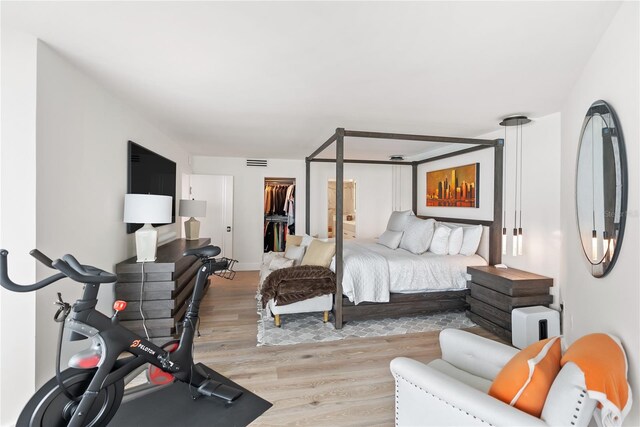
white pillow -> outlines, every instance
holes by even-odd
[[[463,227],[452,227],[449,237],[449,244],[448,253],[451,255],[455,255],[459,254],[463,243]]]
[[[435,220],[431,219],[424,220],[414,216],[410,216],[406,221],[405,230],[400,243],[400,248],[407,250],[415,254],[421,254],[427,251],[434,235],[435,224]]]
[[[391,215],[388,222],[387,226],[387,230],[396,231],[404,231],[405,225],[408,217],[413,213],[410,209],[405,211],[394,211]]]
[[[387,230],[378,238],[378,243],[383,245],[391,249],[397,249],[400,243],[403,236],[403,231],[395,231]]]
[[[288,245],[284,254],[284,257],[290,260],[294,260],[294,265],[300,265],[301,262],[305,254],[306,246]]]
[[[442,225],[438,225],[435,230],[429,249],[430,252],[440,255],[444,255],[448,254],[449,248],[449,237],[452,229]]]
[[[466,226],[462,227],[463,231],[463,240],[462,245],[460,250],[460,254],[467,256],[475,255],[479,246],[482,235],[483,229],[483,225],[477,225],[475,226]]]
[[[278,270],[284,268],[293,267],[294,265],[295,260],[291,259],[288,259],[284,257],[275,257],[271,262],[269,266],[269,269],[273,271]]]

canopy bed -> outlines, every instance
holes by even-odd
[[[493,140],[436,136],[356,131],[338,128],[332,136],[306,159],[306,233],[310,234],[310,218],[311,164],[315,162],[335,162],[336,197],[336,218],[343,218],[344,164],[349,163],[397,165],[412,168],[412,211],[417,213],[418,197],[418,168],[421,164],[480,150],[493,149],[494,153],[493,219],[483,220],[442,217],[429,217],[439,222],[453,223],[459,225],[470,224],[483,226],[483,234],[481,246],[482,256],[491,266],[501,262],[501,248],[503,189],[503,151],[504,141],[500,139]],[[344,229],[342,221],[335,221],[335,258],[336,290],[333,311],[336,329],[341,329],[344,322],[352,320],[403,316],[466,307],[467,290],[433,290],[426,292],[396,293],[391,289],[388,295],[388,302],[352,302],[353,296],[344,295],[345,265]],[[449,143],[459,145],[461,149],[445,154],[414,161],[348,159],[344,158],[345,137]],[[319,158],[318,155],[335,143],[335,158]],[[422,260],[414,260],[414,264],[418,263]],[[428,217],[418,216],[424,219]]]

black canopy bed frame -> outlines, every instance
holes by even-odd
[[[419,165],[429,162],[485,149],[494,148],[494,173],[493,220],[475,220],[451,218],[418,216],[422,218],[433,218],[438,221],[485,225],[489,227],[489,265],[501,263],[501,246],[503,195],[503,139],[492,140],[436,136],[357,131],[337,128],[334,134],[305,160],[306,166],[306,197],[305,201],[306,233],[310,235],[310,170],[312,162],[334,162],[336,175],[336,218],[343,218],[344,163],[351,163],[406,166],[412,168],[412,209],[417,215],[418,191],[417,181]],[[466,296],[469,291],[441,291],[405,294],[399,293],[391,293],[389,302],[381,303],[361,303],[356,305],[343,295],[342,279],[343,275],[343,222],[337,219],[335,227],[335,271],[337,282],[333,311],[336,329],[341,329],[344,323],[353,320],[405,316],[466,307]],[[392,161],[349,159],[344,159],[344,144],[347,137],[450,143],[468,147],[453,152],[416,161]],[[334,159],[318,158],[317,156],[334,143],[336,154]]]

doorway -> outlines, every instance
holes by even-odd
[[[221,255],[229,258],[233,258],[233,176],[211,175],[190,175],[189,179],[191,194],[191,198],[198,200],[203,200],[207,202],[206,211],[206,216],[202,218],[197,218],[201,221],[200,230],[200,237],[211,237],[211,244],[218,246],[222,249]]]
[[[354,239],[356,236],[356,223],[357,219],[356,208],[356,184],[355,180],[343,180],[343,239]],[[336,211],[336,180],[331,178],[328,182],[328,216],[327,233],[329,238],[335,237]]]

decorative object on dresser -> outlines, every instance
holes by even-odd
[[[467,301],[470,307],[466,315],[474,322],[510,342],[512,338],[511,325],[511,312],[514,308],[532,306],[547,306],[553,302],[553,297],[549,293],[549,288],[553,286],[553,279],[513,268],[499,268],[492,266],[467,267],[467,271],[471,276],[471,281],[467,283],[470,291]]]
[[[628,183],[625,147],[619,121],[612,107],[603,101],[596,101],[591,105],[585,117],[580,138],[576,175],[576,208],[578,229],[585,257],[594,277],[604,277],[613,267],[619,254],[625,227],[627,204]]]
[[[188,240],[199,240],[200,222],[194,218],[196,217],[204,217],[206,214],[206,201],[200,200],[181,199],[179,205],[179,216],[184,217],[189,217],[191,218],[184,223],[185,231],[185,238]]]
[[[128,302],[126,309],[118,314],[122,324],[137,333],[145,334],[145,328],[151,339],[160,342],[178,334],[178,325],[186,310],[195,281],[199,263],[197,257],[183,257],[184,250],[205,246],[210,243],[211,238],[203,238],[196,240],[178,239],[158,247],[156,263],[137,263],[135,256],[116,265],[117,282],[115,286],[115,298]]]
[[[171,215],[172,197],[163,195],[141,194],[125,194],[124,207],[124,223],[144,224],[144,226],[136,231],[135,235],[137,258],[136,262],[153,262],[156,258],[156,251],[158,239],[158,234],[151,223],[164,224],[171,222]]]

